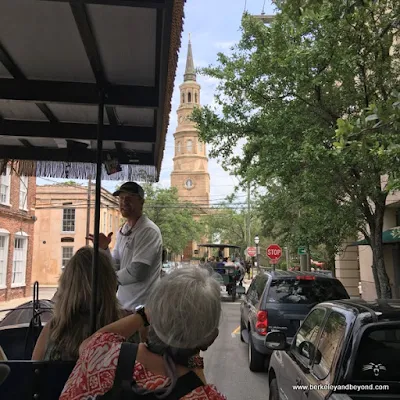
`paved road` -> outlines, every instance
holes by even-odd
[[[268,391],[267,372],[255,373],[250,371],[247,364],[247,345],[241,342],[239,333],[232,335],[236,330],[238,332],[240,313],[240,302],[238,299],[236,303],[223,302],[223,318],[221,322],[219,336],[215,342],[204,354],[204,359],[207,381],[216,384],[220,392],[227,396],[227,400],[268,400]]]

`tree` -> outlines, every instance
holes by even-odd
[[[144,213],[160,228],[163,240],[163,244],[165,249],[174,254],[181,254],[188,243],[192,240],[197,240],[201,237],[204,228],[201,223],[196,221],[194,217],[198,211],[195,206],[189,203],[183,203],[179,202],[178,194],[176,188],[171,188],[165,189],[152,185],[148,184],[143,186],[146,195],[144,206]]]
[[[250,222],[253,231],[258,233],[261,229],[259,221],[256,216],[254,211],[250,213],[250,220],[248,220],[248,213],[243,209],[237,209],[231,201],[227,201],[216,207],[203,218],[203,223],[206,229],[207,237],[211,240],[216,234],[222,243],[227,243],[239,246],[241,249],[245,249],[248,244],[248,234],[246,231],[247,224]]]
[[[231,55],[218,54],[219,65],[205,69],[205,73],[220,80],[216,98],[221,114],[209,107],[195,110],[193,118],[197,123],[202,139],[211,145],[211,155],[224,158],[224,165],[246,180],[252,180],[261,186],[276,185],[300,202],[301,211],[319,224],[297,228],[310,231],[310,236],[317,237],[322,223],[331,227],[333,232],[339,232],[331,242],[337,247],[346,231],[339,229],[344,217],[347,226],[353,226],[369,240],[373,255],[373,268],[378,297],[388,298],[392,295],[383,255],[382,230],[385,205],[392,179],[397,176],[399,162],[392,162],[400,144],[394,128],[384,124],[379,129],[380,136],[354,135],[350,137],[344,127],[350,128],[353,121],[363,115],[363,110],[372,108],[385,109],[400,76],[399,43],[394,41],[399,29],[400,2],[363,0],[347,1],[310,0],[306,2],[298,0],[275,1],[279,13],[269,27],[246,14],[242,21],[242,38]],[[243,155],[237,155],[232,149],[244,138],[246,142],[243,148]],[[342,151],[338,143],[345,147],[347,138],[353,142],[348,151]],[[382,185],[382,176],[388,176],[389,185]],[[299,189],[305,193],[304,199],[300,196]],[[328,215],[324,223],[324,209]],[[302,224],[297,218],[294,222]]]
[[[254,247],[254,238],[257,234],[260,239],[260,249],[264,250],[268,245],[272,243],[271,235],[263,234],[263,229],[255,201],[250,202],[250,213],[245,209],[237,205],[238,200],[234,194],[227,197],[227,199],[201,219],[204,225],[206,234],[211,243],[213,237],[217,236],[220,242],[239,246],[241,250],[241,256],[244,257],[244,251],[249,245]],[[264,255],[265,251],[261,251],[260,264],[265,266],[268,261]],[[248,237],[248,224],[250,224],[251,238]]]
[[[310,182],[316,182],[317,177],[313,178],[303,178],[284,186],[277,184],[270,184],[266,195],[261,198],[259,204],[260,217],[264,222],[264,234],[268,233],[279,242],[284,243],[292,249],[296,249],[300,246],[306,246],[310,251],[311,258],[315,257],[313,252],[318,250],[319,254],[323,249],[324,259],[329,269],[334,270],[335,262],[335,256],[340,249],[344,240],[356,234],[357,219],[355,210],[351,208],[351,204],[339,203],[331,193],[319,190],[321,186],[315,189],[304,185]],[[323,187],[327,187],[325,181]]]

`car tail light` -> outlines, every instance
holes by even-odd
[[[258,334],[265,336],[267,334],[268,322],[268,316],[267,311],[259,311],[257,314],[256,330]]]
[[[301,275],[299,276],[297,276],[296,279],[299,280],[315,280],[315,276],[303,275],[303,276]]]

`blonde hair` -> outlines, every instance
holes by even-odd
[[[54,299],[55,303],[52,320],[50,322],[50,338],[62,359],[79,359],[79,347],[82,342],[91,335],[90,326],[90,308],[92,293],[92,263],[94,251],[92,247],[83,247],[75,253],[66,266],[59,280],[59,286]],[[97,268],[98,279],[96,331],[102,327],[119,319],[122,315],[120,306],[116,297],[117,281],[114,269],[108,256],[100,251]]]

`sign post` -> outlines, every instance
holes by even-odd
[[[275,271],[275,266],[278,262],[281,257],[282,253],[282,248],[277,244],[272,244],[267,248],[266,253],[267,256],[270,260],[271,264],[273,264],[273,268]]]

